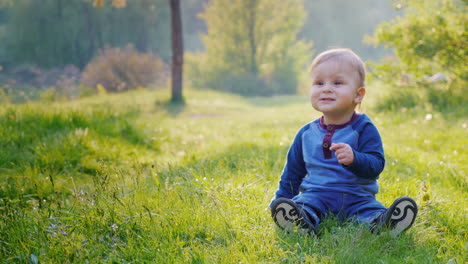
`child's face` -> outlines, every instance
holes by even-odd
[[[329,120],[342,120],[339,118],[348,118],[355,109],[355,106],[361,101],[365,91],[364,87],[360,87],[359,74],[355,68],[350,63],[338,61],[331,59],[317,65],[312,72],[311,102],[313,107],[324,114],[325,118],[330,117]]]

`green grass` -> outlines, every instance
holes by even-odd
[[[324,222],[319,237],[286,234],[274,225],[267,207],[276,188],[288,147],[297,130],[305,123],[320,116],[309,105],[307,97],[300,96],[281,96],[269,98],[246,98],[206,91],[186,90],[186,105],[169,104],[168,91],[138,91],[124,94],[96,96],[71,102],[51,103],[34,103],[0,106],[0,263],[90,263],[103,262],[126,263],[363,263],[465,263],[467,259],[467,151],[467,117],[465,108],[448,113],[436,112],[427,107],[381,112],[373,110],[379,96],[370,94],[364,109],[377,125],[383,138],[387,160],[386,168],[379,181],[381,190],[377,198],[387,205],[400,196],[407,195],[415,198],[420,206],[420,213],[412,229],[395,239],[388,234],[372,235],[363,227],[330,219]]]

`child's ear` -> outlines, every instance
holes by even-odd
[[[365,95],[366,91],[365,87],[361,87],[357,89],[356,94],[354,101],[357,104],[361,103]]]

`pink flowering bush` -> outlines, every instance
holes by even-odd
[[[157,56],[153,54],[136,52],[132,46],[128,46],[125,48],[106,48],[100,51],[100,54],[92,60],[85,68],[82,74],[81,84],[94,88],[101,84],[108,92],[120,92],[142,87],[147,87],[154,84],[163,82],[166,78],[166,67],[163,61]]]

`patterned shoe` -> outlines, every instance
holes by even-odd
[[[394,202],[388,209],[375,219],[371,227],[371,232],[375,232],[380,230],[382,226],[388,226],[392,235],[397,236],[404,231],[411,227],[416,217],[418,209],[416,202],[412,199],[408,197],[401,197]]]
[[[281,228],[289,232],[294,231],[296,226],[298,232],[302,234],[315,233],[314,226],[303,210],[292,200],[285,198],[277,198],[271,205],[271,211],[272,217],[277,225]]]

